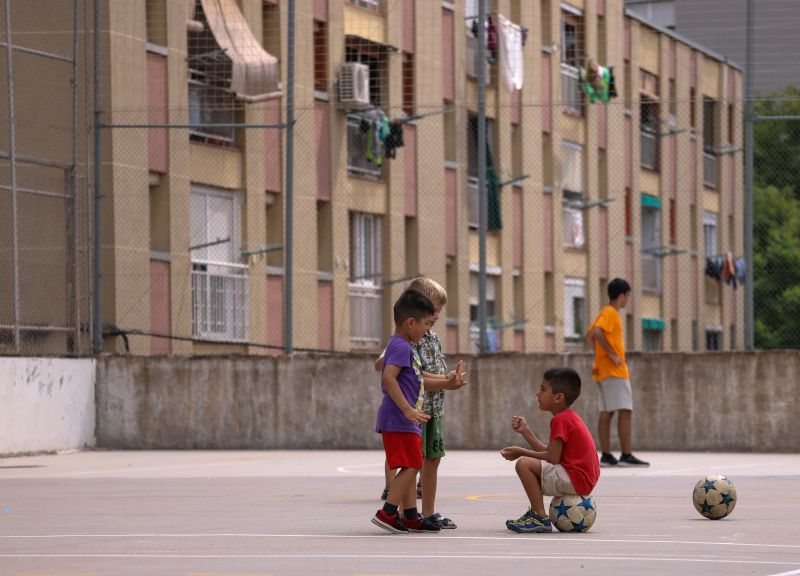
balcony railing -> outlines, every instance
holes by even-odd
[[[236,342],[245,342],[249,340],[249,288],[248,267],[244,265],[199,265],[195,263],[195,267],[202,267],[206,270],[196,269],[191,271],[192,309],[192,334],[195,339]]]
[[[652,170],[657,170],[658,166],[658,141],[656,135],[648,131],[642,130],[640,140],[640,163],[642,167]]]
[[[580,73],[578,68],[562,63],[561,66],[562,92],[562,106],[564,110],[577,115],[582,115],[582,99],[583,97],[580,85]]]
[[[467,194],[468,218],[468,227],[477,229],[479,226],[479,192],[478,179],[473,177],[468,177]]]
[[[350,310],[350,342],[352,348],[365,348],[374,349],[380,347],[382,339],[382,288],[354,284],[350,284],[349,288]]]
[[[573,207],[566,203],[562,209],[563,223],[563,243],[565,247],[580,249],[584,247],[583,210]]]
[[[703,175],[704,185],[711,188],[716,188],[717,176],[716,165],[717,167],[716,156],[712,153],[703,151]]]
[[[656,293],[661,293],[661,259],[652,254],[642,253],[642,290],[647,292]]]

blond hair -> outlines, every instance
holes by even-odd
[[[442,306],[446,305],[447,301],[447,294],[444,288],[434,280],[423,277],[419,277],[414,279],[409,283],[408,288],[420,291],[433,301],[437,301]]]

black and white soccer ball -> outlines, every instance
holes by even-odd
[[[693,504],[697,511],[704,517],[715,520],[728,516],[733,510],[736,504],[737,496],[736,489],[728,479],[719,475],[711,475],[700,480],[693,489]]]
[[[554,497],[550,504],[549,513],[551,522],[560,532],[585,532],[589,530],[595,521],[597,507],[594,499],[589,495],[585,496],[581,495],[563,495]]]

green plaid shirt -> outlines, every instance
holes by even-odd
[[[441,375],[447,375],[447,368],[439,337],[433,331],[429,331],[422,336],[418,343],[412,345],[414,349],[418,354],[421,360],[423,370],[432,374]],[[443,414],[444,390],[425,392],[424,413],[435,418],[440,418]]]

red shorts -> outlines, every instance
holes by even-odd
[[[420,435],[408,432],[395,432],[381,431],[387,461],[390,469],[405,468],[421,469],[423,464],[422,441]]]

